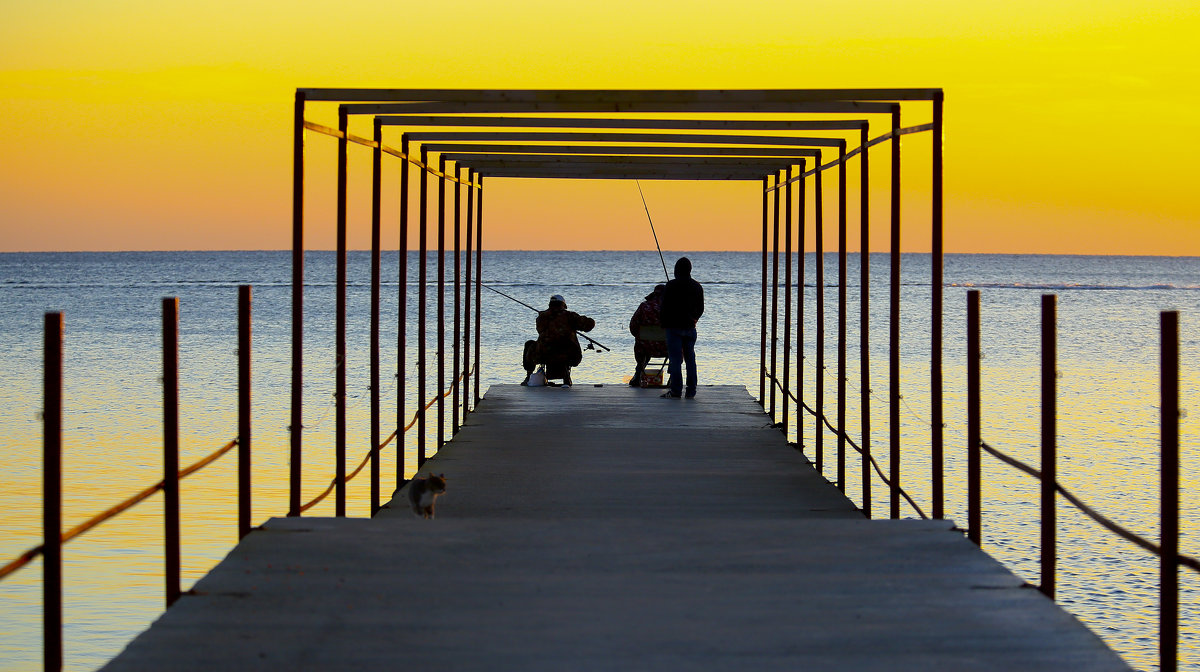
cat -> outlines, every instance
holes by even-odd
[[[444,474],[435,475],[431,473],[427,478],[414,478],[409,485],[408,498],[414,515],[429,519],[434,518],[434,506],[436,498],[440,495],[445,493],[446,487],[446,480]]]

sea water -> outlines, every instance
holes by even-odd
[[[182,465],[191,464],[236,437],[237,285],[253,285],[254,524],[287,512],[291,346],[291,257],[289,252],[0,253],[0,431],[4,444],[0,561],[5,562],[41,542],[42,314],[61,310],[65,321],[64,526],[68,528],[162,478],[162,298],[179,297]],[[1059,475],[1063,485],[1102,513],[1152,541],[1158,541],[1159,312],[1178,309],[1181,315],[1183,553],[1195,555],[1200,454],[1200,372],[1200,258],[950,255],[945,258],[944,338],[946,515],[965,527],[965,304],[968,289],[982,292],[983,440],[1036,467],[1039,460],[1040,300],[1045,293],[1058,296]],[[551,294],[562,294],[571,309],[596,319],[591,337],[605,347],[587,351],[573,375],[576,385],[622,385],[634,371],[628,319],[645,294],[666,278],[657,252],[487,252],[482,255],[485,285],[482,295],[480,386],[521,381],[521,344],[533,335],[533,311],[512,298],[541,309]],[[163,610],[162,504],[158,495],[70,543],[63,549],[66,669],[93,670],[115,654]],[[1157,563],[1154,557],[1099,527],[1060,501],[1058,601],[1141,670],[1157,668]],[[685,253],[705,291],[706,311],[698,326],[700,385],[743,385],[758,398],[763,258],[756,252],[666,252],[666,266]],[[846,263],[846,431],[858,444],[867,440],[881,465],[889,465],[890,258],[871,255],[867,382],[860,368],[861,257],[851,254]],[[930,256],[906,253],[900,261],[900,481],[927,515],[930,510]],[[334,472],[335,254],[310,251],[305,260],[304,502],[328,486]],[[790,389],[816,410],[817,379],[823,380],[824,416],[837,423],[838,256],[824,255],[824,288],[817,287],[815,254],[792,256],[792,277],[804,277],[793,297]],[[983,547],[1025,580],[1039,584],[1037,482],[986,455],[983,464]],[[187,589],[236,544],[236,461],[228,455],[182,484],[183,588]],[[405,379],[401,410],[397,372],[399,257],[394,251],[383,255],[381,281],[381,389],[384,435],[410,419],[421,397],[416,388],[419,255],[407,253]],[[349,253],[347,300],[347,469],[356,467],[369,450],[370,254]],[[0,669],[41,669],[41,564],[37,561],[0,583]],[[1182,575],[1180,669],[1200,670],[1197,577],[1185,568]],[[438,267],[433,253],[427,256],[427,401],[438,388]],[[383,499],[415,468],[416,427],[405,435],[405,462],[399,468],[392,448],[383,454]],[[788,434],[815,461],[817,420],[792,414]],[[454,259],[447,254],[441,271],[446,282],[445,352],[452,354]],[[348,484],[348,515],[369,516],[369,482],[365,474]],[[861,467],[857,454],[847,447],[847,495],[861,505]],[[766,300],[777,305],[774,353],[783,367],[785,292]],[[827,478],[835,478],[837,437],[825,431],[821,459]],[[876,518],[888,516],[887,488],[875,478],[870,509]],[[823,358],[818,355],[817,302],[824,298]],[[860,418],[865,383],[872,429],[864,438]],[[305,515],[333,515],[332,496]],[[431,410],[426,443],[432,451],[438,429]],[[781,255],[777,269],[782,284],[788,265]],[[443,385],[454,379],[449,358]],[[903,503],[902,517],[920,515]]]

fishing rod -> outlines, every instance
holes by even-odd
[[[640,181],[635,179],[643,205],[649,221],[652,232],[660,258],[665,275],[668,282],[671,280],[670,275],[669,275],[653,223],[644,195],[640,186]]]
[[[480,283],[481,286],[488,289],[532,310],[540,314],[541,311],[534,307],[486,284]],[[579,331],[574,332],[588,341],[589,341],[589,348],[594,349],[593,345],[606,351],[610,351],[610,349],[594,339]]]

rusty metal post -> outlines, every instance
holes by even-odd
[[[1161,333],[1161,524],[1160,593],[1160,671],[1173,672],[1177,669],[1179,616],[1179,488],[1180,484],[1179,453],[1179,351],[1178,312],[1165,311],[1160,314]]]
[[[900,314],[901,272],[900,161],[900,104],[895,104],[892,113],[891,162],[891,260],[890,268],[891,284],[889,376],[889,400],[890,476],[891,480],[890,495],[890,518],[899,518],[901,480],[900,429]]]
[[[838,319],[837,350],[838,370],[837,393],[837,425],[838,429],[837,446],[837,486],[840,491],[845,492],[846,464],[846,431],[846,378],[847,356],[846,350],[847,316],[847,189],[846,144],[844,139],[839,146],[838,237]]]
[[[399,264],[398,272],[397,383],[396,450],[397,459],[396,472],[396,489],[400,489],[405,483],[406,424],[406,393],[407,301],[409,190],[409,139],[405,133],[401,141],[401,151],[403,155],[400,180],[400,211],[398,248]]]
[[[1040,494],[1041,514],[1041,579],[1039,590],[1051,599],[1055,598],[1057,545],[1056,538],[1056,487],[1057,483],[1056,406],[1057,379],[1056,312],[1056,295],[1043,295],[1041,303],[1041,336],[1042,342],[1041,375],[1041,468]]]
[[[418,344],[417,363],[418,372],[417,423],[418,433],[417,444],[417,470],[422,467],[426,459],[426,323],[427,301],[426,290],[427,276],[428,174],[428,152],[423,146],[420,151],[419,222],[418,324],[417,329]]]
[[[380,461],[379,448],[381,441],[380,358],[380,300],[381,246],[382,128],[377,117],[374,123],[374,138],[372,182],[372,228],[370,334],[370,425],[371,445],[370,460],[371,482],[370,486],[371,498],[370,510],[373,517],[380,507]]]
[[[860,354],[860,420],[862,424],[860,442],[862,453],[861,482],[863,512],[868,519],[872,517],[871,476],[871,461],[870,368],[870,314],[869,310],[870,276],[869,215],[869,163],[868,159],[869,127],[865,121],[860,128],[860,318],[859,326]]]
[[[468,167],[467,174],[468,185],[467,190],[467,211],[464,290],[463,319],[463,349],[464,355],[463,368],[464,376],[462,385],[463,423],[471,410],[470,396],[468,392],[473,376],[471,372],[471,337],[472,263],[474,211],[474,170]]]
[[[348,116],[343,107],[339,107],[339,129],[342,135],[338,140],[337,213],[336,318],[335,365],[335,516],[344,517],[346,502],[345,466],[346,454],[346,334],[347,226],[347,206]]]
[[[815,454],[817,471],[823,473],[824,417],[824,355],[825,345],[824,284],[823,211],[822,157],[819,153],[815,161],[814,186],[814,234],[816,274],[815,280],[816,322],[816,362],[814,366],[814,402],[816,414],[815,423]]]
[[[300,516],[302,479],[303,347],[304,229],[303,205],[304,173],[305,94],[297,90],[294,113],[293,177],[292,277],[291,374],[291,401],[289,432],[289,498],[288,517]]]
[[[766,410],[767,406],[766,387],[766,371],[767,315],[767,281],[769,209],[770,178],[764,176],[763,181],[762,222],[761,289],[760,349],[760,358],[759,375],[760,379],[759,394],[760,405]]]
[[[967,438],[968,472],[967,476],[968,496],[968,538],[977,545],[981,545],[981,375],[980,320],[980,295],[978,290],[969,290],[967,295]]]
[[[445,441],[445,399],[444,395],[446,384],[445,373],[445,247],[446,161],[443,154],[439,158],[438,195],[438,245],[437,268],[437,329],[438,339],[436,352],[438,361],[437,414],[437,437],[436,448],[439,452]]]
[[[475,360],[476,372],[474,384],[474,402],[477,406],[481,399],[480,392],[480,380],[482,368],[480,343],[481,323],[482,263],[483,207],[483,175],[479,175],[479,192],[477,200],[476,235],[476,281],[475,304]]]
[[[169,608],[180,596],[180,526],[179,473],[179,371],[178,348],[178,297],[171,297],[162,299],[163,355],[163,378],[164,450],[163,454],[164,474],[163,486],[164,504],[164,571],[166,604]]]
[[[930,362],[931,384],[931,493],[932,499],[931,514],[934,519],[944,519],[944,460],[943,377],[943,313],[944,291],[943,268],[943,157],[942,146],[943,124],[943,94],[939,91],[933,101],[932,160],[932,215],[931,280],[932,292],[930,328],[931,332],[931,355]]]
[[[63,313],[50,311],[44,315],[44,377],[43,438],[43,641],[45,670],[61,670],[63,662],[62,560],[61,545],[62,511],[62,478],[61,474],[63,385]]]
[[[785,172],[784,185],[786,190],[784,202],[785,220],[785,232],[784,236],[785,244],[785,278],[783,359],[782,368],[782,432],[785,438],[788,436],[789,414],[791,336],[792,279],[792,167],[788,166]]]
[[[252,451],[251,398],[251,352],[252,342],[251,305],[252,291],[250,285],[239,285],[238,382],[239,401],[238,438],[238,519],[239,539],[243,538],[250,532],[252,512],[251,464]]]
[[[451,437],[457,434],[459,427],[460,374],[462,370],[461,353],[459,340],[461,329],[461,284],[460,280],[461,272],[461,167],[456,164],[454,187],[454,243],[453,282],[454,290],[453,311],[454,317],[452,347],[453,366],[452,370],[453,392],[451,408],[452,412],[452,426]]]
[[[772,255],[771,302],[771,335],[770,372],[771,384],[769,413],[773,424],[776,420],[776,399],[778,374],[777,367],[777,345],[779,258],[780,190],[780,181],[778,171],[773,176],[775,187],[773,194]]]

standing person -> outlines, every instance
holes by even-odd
[[[651,340],[642,337],[642,327],[650,327],[661,326],[660,317],[664,285],[658,284],[639,306],[631,318],[629,325],[630,333],[636,338],[634,347],[635,363],[635,373],[628,385],[635,387],[642,386],[644,373],[647,362],[651,357],[667,357],[667,351],[665,341],[661,340]]]
[[[550,297],[547,309],[539,312],[536,321],[536,328],[539,336],[536,342],[536,363],[546,364],[546,378],[551,379],[562,379],[565,386],[571,386],[570,368],[579,364],[582,359],[582,351],[575,331],[589,331],[595,327],[595,320],[568,310],[565,300],[562,296],[557,294]],[[527,371],[532,371],[527,362],[526,367]]]
[[[703,287],[691,277],[691,261],[683,256],[676,262],[674,270],[675,278],[666,284],[663,292],[661,322],[666,331],[668,355],[669,391],[663,394],[663,398],[695,397],[697,376],[694,347],[697,339],[696,324],[704,311]],[[687,363],[686,393],[681,368],[682,361]]]

